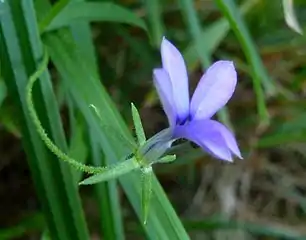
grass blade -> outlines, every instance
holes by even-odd
[[[71,100],[69,98],[68,103],[69,116],[70,128],[70,133],[71,131],[69,142],[69,147],[68,156],[71,156],[71,158],[76,159],[81,163],[85,163],[88,156],[88,149],[85,142],[84,137],[85,133],[84,124],[85,126],[84,121],[80,113],[76,111],[76,110],[73,105]],[[73,173],[75,181],[79,182],[83,173],[74,169],[73,168]]]
[[[119,240],[124,239],[123,223],[121,211],[120,201],[117,188],[117,181],[115,180],[96,184],[94,186],[94,192],[99,212],[101,231],[105,239],[117,239]],[[76,23],[71,23],[70,26],[71,31],[76,44],[89,65],[93,67],[94,72],[98,73],[98,69],[95,52],[95,48],[92,39],[92,35],[90,25],[90,23],[83,21],[79,21]],[[90,145],[88,147],[90,152],[89,163],[96,166],[108,165],[108,161],[102,153],[98,142],[99,140],[96,136],[95,132],[91,131],[88,133]]]
[[[61,1],[57,1],[53,7],[51,8],[43,19],[39,24],[39,32],[42,33],[43,33],[53,20],[70,2],[70,0],[59,0]],[[39,7],[40,10],[43,7]]]
[[[54,17],[49,26],[45,27],[46,31],[54,30],[60,28],[64,27],[76,22],[81,21],[89,21],[87,22],[96,21],[106,21],[124,23],[133,25],[141,28],[146,31],[146,26],[143,20],[134,13],[133,12],[113,3],[107,2],[81,2],[77,1],[69,4],[61,11]]]
[[[4,10],[1,17],[1,27],[0,31],[1,39],[1,57],[6,64],[4,67],[4,76],[11,96],[16,96],[15,103],[20,110],[23,140],[23,143],[28,156],[28,160],[37,191],[46,219],[48,227],[53,239],[89,239],[88,232],[85,222],[81,205],[77,190],[77,185],[73,181],[72,175],[68,166],[59,162],[50,152],[46,150],[36,132],[30,119],[26,103],[26,86],[29,75],[36,71],[37,65],[42,55],[42,48],[38,32],[35,14],[32,1],[25,0],[21,1],[14,0],[2,3],[1,6]],[[41,76],[40,86],[34,89],[35,98],[39,104],[38,111],[44,125],[49,134],[62,149],[67,149],[55,98],[53,93],[49,75],[47,71]]]
[[[208,68],[211,64],[211,58],[208,52],[206,45],[206,41],[202,39],[204,39],[208,38],[206,36],[203,38],[201,36],[201,28],[198,17],[197,16],[196,11],[193,5],[195,3],[191,0],[180,0],[181,8],[186,20],[188,28],[192,37],[192,39],[195,45],[195,48],[197,52],[203,68]]]
[[[1,79],[0,82],[0,109],[3,102],[7,95],[7,89],[5,84]]]
[[[205,230],[212,231],[218,229],[224,229],[222,230],[231,229],[239,229],[247,231],[256,235],[266,236],[270,237],[274,237],[278,239],[293,239],[300,240],[305,239],[305,234],[304,236],[297,231],[283,226],[274,226],[274,224],[261,224],[249,222],[239,221],[225,221],[222,219],[209,219],[202,221],[185,221],[186,227],[195,230]]]
[[[101,230],[103,235],[105,239],[117,239],[119,240],[124,239],[124,235],[122,215],[121,210],[120,201],[117,188],[117,180],[113,180],[104,182],[93,185],[99,212]],[[91,130],[89,133],[89,141],[90,145],[89,148],[91,152],[90,161],[93,165],[99,166],[100,165],[107,165],[107,160],[104,155],[103,155],[95,132]]]
[[[265,102],[265,98],[264,94],[263,89],[264,88],[267,94],[270,95],[274,94],[276,89],[272,81],[268,75],[264,66],[257,51],[254,43],[250,35],[246,25],[234,1],[232,0],[215,0],[218,4],[220,9],[224,15],[228,20],[232,28],[239,40],[241,44],[245,54],[248,61],[252,67],[252,75],[254,90],[256,95],[257,101],[257,108],[260,119],[262,123],[267,124],[269,123],[269,116]]]
[[[144,0],[144,4],[147,12],[147,16],[149,24],[151,38],[154,46],[158,48],[160,47],[161,40],[165,33],[164,26],[162,19],[162,11],[161,7],[160,0]]]

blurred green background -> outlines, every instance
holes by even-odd
[[[254,0],[237,1],[231,0],[144,0],[96,1],[66,0],[59,1],[39,0],[1,0],[0,7],[1,78],[0,83],[0,239],[218,239],[306,239],[306,1]],[[42,57],[44,45],[51,57],[48,70],[41,77],[34,90],[35,107],[48,134],[62,150],[80,161],[100,166],[115,163],[132,151],[122,143],[119,134],[131,139],[134,135],[130,106],[131,101],[138,107],[148,138],[167,126],[167,120],[152,84],[152,69],[161,66],[159,48],[162,36],[166,36],[181,50],[188,67],[191,92],[210,64],[219,59],[233,60],[238,72],[238,86],[228,106],[217,114],[218,119],[233,129],[244,156],[244,160],[229,164],[212,158],[193,145],[186,143],[172,150],[179,158],[173,163],[154,166],[155,175],[152,204],[147,226],[142,225],[140,215],[140,173],[132,173],[113,181],[79,188],[77,184],[84,176],[56,158],[44,147],[30,119],[25,102],[25,86],[30,75],[34,73]],[[101,127],[87,106],[95,103],[105,118]]]

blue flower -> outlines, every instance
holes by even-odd
[[[185,138],[195,143],[207,152],[216,157],[223,160],[232,161],[232,156],[235,155],[242,159],[241,154],[234,136],[225,126],[217,121],[211,119],[216,112],[226,104],[233,94],[237,83],[237,74],[233,62],[229,61],[218,61],[208,68],[206,72],[201,78],[195,91],[190,101],[189,95],[188,76],[184,60],[178,49],[170,42],[164,37],[161,44],[162,68],[158,68],[153,70],[154,82],[164,110],[167,115],[173,139]]]

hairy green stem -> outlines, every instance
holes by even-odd
[[[37,70],[34,74],[30,76],[28,83],[26,87],[26,102],[28,106],[29,113],[40,137],[50,151],[54,153],[58,158],[68,163],[77,169],[81,171],[93,174],[101,173],[106,171],[109,169],[106,167],[99,167],[89,166],[81,163],[65,154],[62,150],[58,148],[48,136],[39,119],[35,110],[34,104],[32,98],[32,91],[34,84],[39,78],[47,68],[49,60],[49,56],[45,48],[43,59]]]

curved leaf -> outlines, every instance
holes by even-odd
[[[71,24],[81,20],[90,22],[101,21],[124,23],[136,26],[141,28],[147,31],[144,21],[133,12],[113,3],[87,2],[77,2],[75,3],[69,4],[51,21],[50,25],[46,27],[46,31],[54,30],[60,28],[65,27]]]

